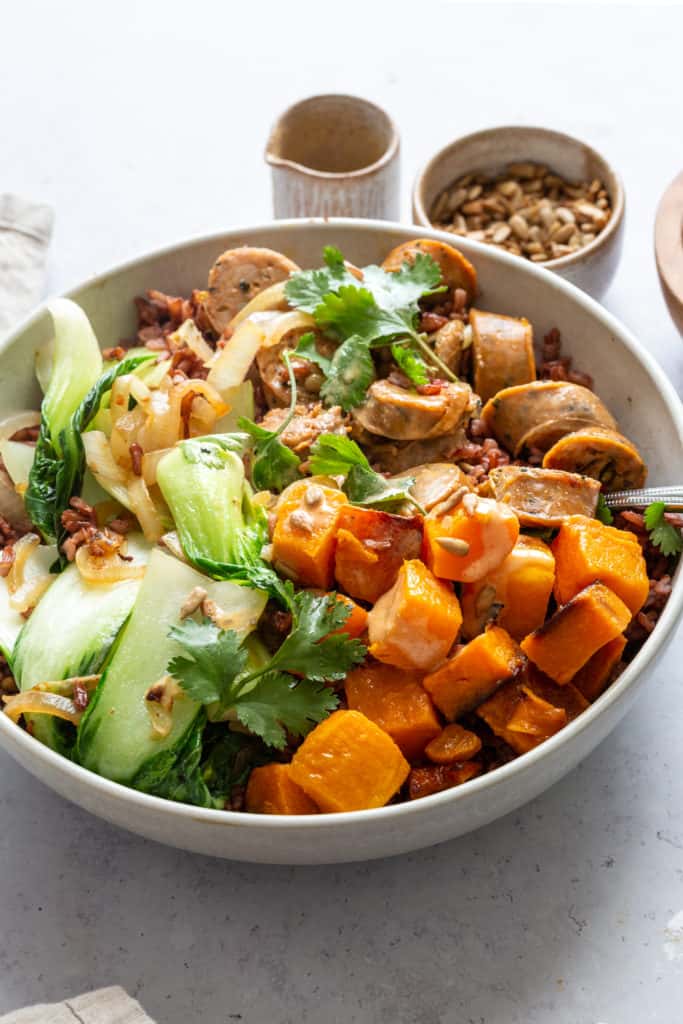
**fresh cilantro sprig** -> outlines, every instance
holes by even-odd
[[[199,622],[189,619],[171,630],[169,634],[185,652],[169,661],[168,670],[193,700],[205,705],[217,705],[220,712],[231,711],[241,723],[270,746],[281,749],[286,745],[286,730],[300,737],[337,707],[338,701],[333,691],[323,684],[344,677],[349,670],[364,659],[367,650],[360,641],[335,631],[342,629],[350,613],[348,605],[337,600],[334,594],[316,595],[309,591],[301,591],[293,597],[292,630],[279,649],[266,664],[246,673],[248,648],[235,632],[220,629],[208,619]]]
[[[312,475],[345,476],[343,489],[352,504],[383,509],[407,502],[411,503],[424,515],[424,511],[409,491],[415,481],[413,477],[403,477],[397,480],[389,480],[374,471],[359,446],[345,435],[322,434],[312,446],[309,464]]]
[[[614,517],[609,507],[606,502],[604,495],[601,492],[598,496],[597,505],[595,515],[599,521],[606,525],[610,525],[613,523]]]
[[[416,387],[426,385],[429,381],[428,369],[426,364],[419,354],[412,348],[395,342],[391,347],[391,352],[394,359],[400,369]]]
[[[644,518],[651,542],[666,556],[670,557],[679,554],[683,549],[683,539],[680,529],[667,522],[664,516],[666,508],[665,502],[653,502],[645,509]]]
[[[339,404],[346,411],[362,403],[368,388],[376,376],[371,352],[374,348],[405,341],[410,342],[411,349],[421,351],[423,360],[415,353],[396,356],[408,366],[407,374],[414,383],[427,383],[426,363],[436,366],[442,376],[456,380],[449,368],[438,358],[417,328],[420,300],[443,290],[439,265],[427,254],[418,252],[413,263],[407,262],[394,274],[374,265],[364,268],[361,282],[347,270],[342,253],[328,246],[324,252],[325,267],[311,271],[302,271],[293,275],[284,288],[289,304],[314,316],[317,325],[340,344],[333,358],[329,359],[318,353],[311,336],[304,336],[297,348],[297,354],[310,359],[319,366],[326,378],[320,394],[327,404]]]
[[[246,417],[240,417],[238,421],[239,428],[249,434],[253,441],[253,460],[251,468],[251,475],[254,486],[260,490],[280,491],[299,477],[300,458],[279,439],[291,421],[295,412],[297,397],[297,389],[289,352],[285,351],[282,356],[288,371],[291,395],[289,412],[276,431],[270,431],[258,425],[252,420]]]

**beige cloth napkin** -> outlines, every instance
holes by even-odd
[[[0,193],[0,337],[13,326],[37,304],[42,297],[45,283],[46,255],[52,233],[54,218],[53,210],[48,206],[8,193]]]
[[[145,1014],[138,1002],[127,995],[124,990],[117,986],[102,989],[54,1004],[43,1004],[21,1009],[0,1017],[0,1024],[154,1024],[151,1018]]]

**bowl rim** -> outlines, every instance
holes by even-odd
[[[504,765],[462,785],[414,801],[372,809],[305,815],[258,815],[245,812],[203,808],[147,794],[94,773],[46,747],[0,713],[0,739],[6,750],[19,749],[28,761],[36,761],[92,791],[95,796],[98,791],[120,805],[133,804],[142,810],[161,813],[190,823],[291,832],[384,823],[417,815],[476,796],[529,772],[539,762],[571,743],[642,679],[645,668],[661,653],[683,613],[683,562],[676,572],[671,594],[655,630],[618,679],[576,719],[539,746]],[[564,294],[602,323],[626,347],[657,385],[683,445],[683,404],[661,366],[621,322],[581,289],[557,275],[546,275],[542,267],[477,241],[464,239],[474,255],[488,256],[503,266],[526,267],[526,272],[543,286]],[[201,244],[221,243],[225,235],[287,230],[308,227],[346,227],[373,234],[389,231],[418,238],[424,235],[452,243],[453,235],[436,229],[390,221],[318,217],[286,219],[196,235],[132,258],[88,278],[68,290],[67,297],[155,259]],[[0,363],[5,350],[46,313],[46,300],[0,340]]]
[[[542,263],[541,268],[556,270],[577,265],[609,244],[618,232],[624,219],[626,202],[622,178],[605,157],[591,145],[567,133],[537,125],[510,124],[493,126],[457,137],[445,145],[423,164],[415,177],[412,194],[413,212],[418,223],[426,227],[433,227],[425,207],[424,192],[426,179],[443,158],[464,144],[480,139],[493,139],[501,134],[510,134],[522,131],[556,139],[564,145],[582,149],[604,168],[612,183],[604,182],[612,201],[612,213],[606,226],[593,241],[574,252]],[[452,240],[466,237],[447,233]],[[527,263],[533,263],[529,259],[510,255]],[[482,243],[491,248],[496,248],[486,243]]]

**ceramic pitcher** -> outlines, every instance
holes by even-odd
[[[345,95],[319,95],[298,102],[283,113],[272,130],[266,149],[265,158],[272,168],[274,214],[276,218],[315,216],[342,216],[378,219],[398,220],[400,215],[399,172],[399,136],[393,121],[381,108],[363,99]]]

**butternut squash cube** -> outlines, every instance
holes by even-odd
[[[412,671],[403,670],[377,662],[371,662],[348,672],[345,683],[345,691],[348,705],[350,709],[359,711],[390,735],[407,759],[416,760],[422,756],[426,745],[440,733],[440,724],[430,698],[421,684],[421,677]]]
[[[599,648],[572,679],[572,684],[583,696],[587,702],[593,702],[606,688],[611,679],[613,672],[620,660],[626,643],[625,637],[621,635]]]
[[[616,594],[601,583],[594,583],[582,590],[567,604],[560,608],[546,623],[523,640],[521,647],[531,661],[556,683],[563,684],[568,683],[598,649],[615,638],[624,630],[631,620],[630,610]]]
[[[565,710],[551,704],[539,696],[528,686],[522,685],[515,679],[501,687],[485,702],[477,710],[477,715],[483,719],[495,734],[505,741],[517,754],[522,754],[534,748],[561,729],[567,722],[567,714]]]
[[[400,788],[408,776],[410,766],[390,736],[364,715],[354,710],[341,710],[335,712],[312,730],[295,753],[290,766],[292,778],[316,804],[321,811],[331,813],[366,809],[384,806]]]
[[[376,602],[368,617],[368,626],[371,655],[379,660],[401,668],[426,671],[432,669],[446,657],[457,637],[462,621],[459,601],[452,589],[447,583],[437,579],[424,563],[417,559],[404,562],[393,587]]]
[[[290,764],[273,763],[265,766],[254,768],[250,775],[245,796],[246,811],[254,813],[290,815],[317,813],[318,807],[291,778]]]
[[[447,719],[453,720],[474,709],[489,697],[505,681],[518,674],[525,667],[526,659],[519,646],[506,631],[499,627],[493,626],[464,646],[442,666],[423,680],[424,687]]]
[[[341,627],[332,633],[346,634],[352,639],[362,636],[367,631],[367,626],[368,614],[366,610],[346,595],[336,594],[337,601],[342,602],[349,608],[350,612],[349,616]]]
[[[512,550],[519,535],[519,522],[513,511],[505,505],[488,498],[479,497],[472,493],[465,496],[453,510],[440,515],[436,509],[424,518],[424,559],[437,577],[464,582],[472,582],[480,579],[499,566]]]
[[[313,488],[309,481],[301,480],[296,482],[286,489],[278,503],[272,543],[274,563],[283,573],[305,586],[331,590],[333,579],[334,555],[338,519],[341,508],[347,504],[347,498],[342,491],[316,484],[315,489],[323,495],[316,504],[311,504],[307,497]]]
[[[467,761],[462,763],[447,765],[435,765],[413,768],[410,774],[408,784],[408,794],[410,800],[414,800],[461,785],[480,774],[482,770],[482,765],[473,761]]]
[[[640,544],[633,533],[606,525],[598,520],[579,515],[569,517],[563,524],[552,545],[556,563],[555,594],[558,604],[565,604],[586,586],[598,581],[611,589],[629,608],[633,616],[640,610],[649,593],[649,584],[645,562]]]
[[[518,641],[541,625],[545,619],[549,599],[552,592],[554,580],[554,557],[548,545],[536,538],[520,535],[511,552],[498,567],[476,582],[463,584],[461,598],[463,617],[463,634],[470,639],[482,632],[495,610],[499,610],[495,622]]]
[[[366,509],[348,505],[339,513],[334,575],[339,585],[352,597],[372,603],[393,586],[403,561],[419,557],[422,541],[421,517],[395,515],[380,510]]]
[[[470,760],[481,750],[482,744],[478,735],[456,723],[450,723],[439,734],[426,745],[425,752],[427,758],[437,764],[448,764]]]

